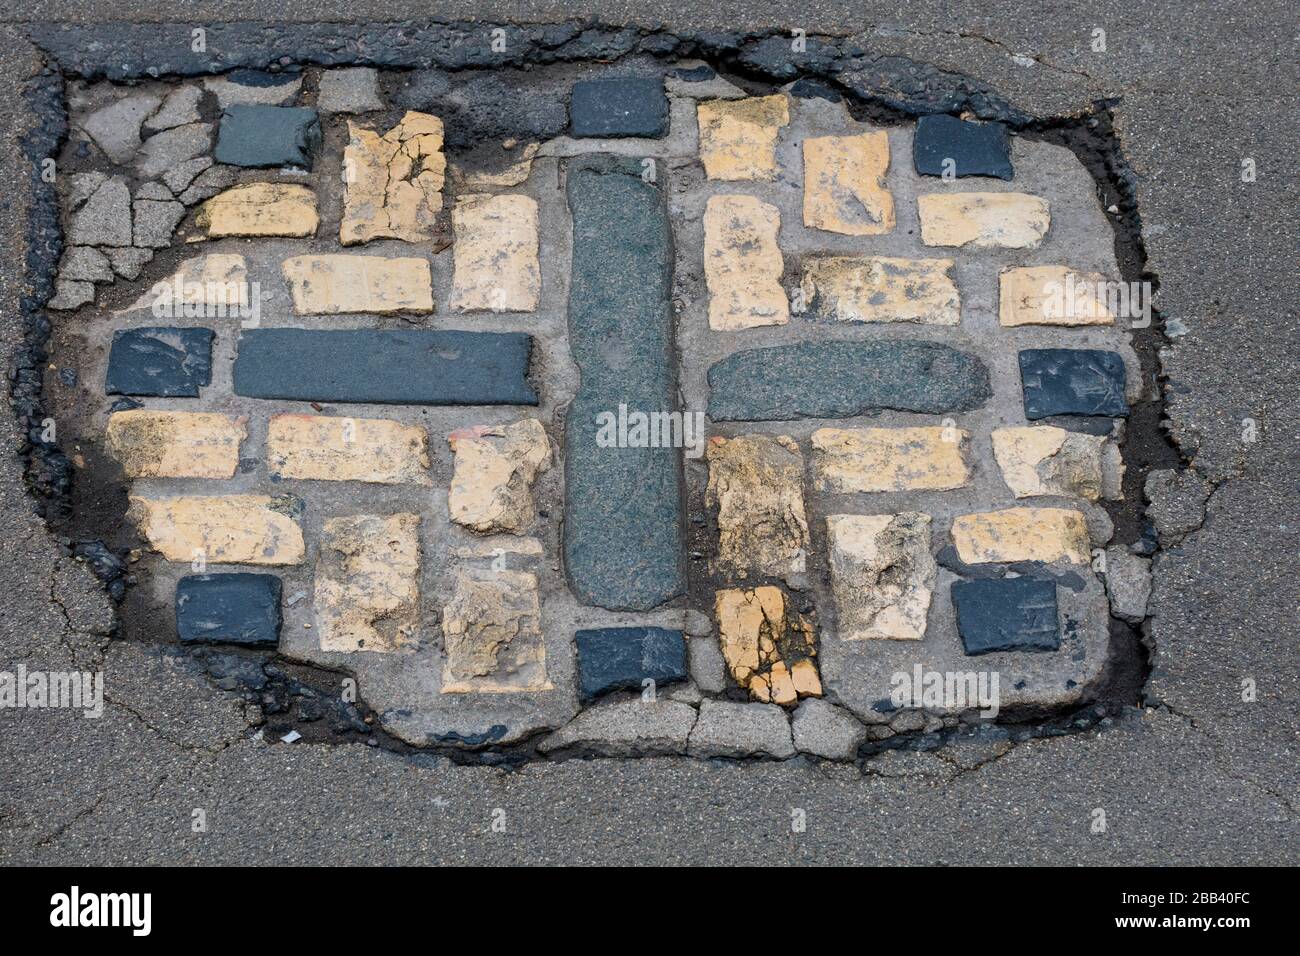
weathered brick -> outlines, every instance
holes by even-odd
[[[1014,177],[1010,154],[1010,144],[1006,125],[997,122],[977,123],[944,114],[922,116],[917,123],[914,136],[914,166],[919,175],[960,177],[987,176],[1010,180]]]
[[[668,130],[668,105],[661,76],[648,77],[614,77],[579,82],[574,85],[570,101],[571,133],[574,137],[662,137]]]
[[[541,288],[537,202],[530,197],[519,195],[480,195],[461,195],[453,209],[454,243],[454,271],[450,307],[456,311],[530,312],[536,310]]]
[[[803,141],[804,174],[803,215],[805,226],[850,235],[879,235],[891,231],[896,224],[893,197],[885,186],[885,176],[889,163],[888,135],[884,130],[845,136],[810,137]]]
[[[1037,248],[1049,228],[1050,214],[1047,200],[1029,194],[1009,192],[928,193],[918,197],[918,207],[923,241],[925,245],[982,248]]]
[[[586,701],[617,689],[642,690],[644,680],[653,681],[657,686],[686,680],[686,653],[684,636],[681,631],[654,627],[612,627],[577,630],[574,635],[577,657],[580,694]]]
[[[505,693],[549,690],[552,686],[546,676],[544,644],[540,627],[540,611],[537,576],[525,571],[465,569],[456,572],[453,595],[443,610],[442,624],[446,654],[441,693]]]
[[[178,638],[184,643],[219,643],[261,647],[278,646],[281,623],[281,581],[274,575],[243,573],[186,575],[177,583],[175,607]]]
[[[789,322],[789,306],[781,281],[785,265],[777,241],[780,225],[780,213],[776,207],[750,196],[728,195],[709,197],[704,217],[704,264],[709,297],[709,325],[713,330],[730,331],[766,325],[780,325]]]
[[[526,419],[509,425],[478,426],[453,432],[448,438],[454,455],[454,469],[448,495],[448,507],[451,520],[481,533],[502,532],[521,534],[531,526],[537,517],[532,488],[538,474],[551,460],[550,442],[540,420]]]
[[[803,309],[818,318],[857,322],[891,322],[902,321],[936,325],[957,325],[960,321],[960,299],[957,287],[951,276],[954,263],[952,259],[916,259],[858,256],[814,256],[804,259],[801,287]]]
[[[816,488],[837,493],[918,490],[948,490],[965,486],[970,483],[970,470],[963,453],[968,434],[954,427],[930,426],[920,427],[849,429],[820,428],[812,434]]]
[[[208,238],[235,237],[313,237],[319,223],[314,192],[306,186],[296,184],[252,183],[232,187],[207,200],[198,211],[195,221],[197,226],[205,231]]]
[[[971,656],[1000,651],[1056,651],[1061,646],[1055,586],[1052,582],[1020,577],[1004,579],[980,579],[954,582],[951,593],[956,614],[958,629],[966,654]]]
[[[1091,349],[1026,349],[1018,352],[1026,419],[1035,420],[1055,415],[1126,416],[1129,412],[1126,395],[1126,370],[1121,356],[1116,352]]]
[[[839,637],[844,640],[886,639],[891,640],[921,640],[924,636],[938,567],[930,549],[931,517],[919,512],[906,512],[898,514],[872,515],[832,515],[827,517],[828,548],[832,587],[838,611]]]
[[[324,522],[315,582],[314,609],[316,629],[322,651],[354,652],[359,651],[392,652],[414,650],[419,638],[420,622],[419,591],[420,554],[419,515],[401,513],[390,515],[356,515],[329,519]]]
[[[952,524],[952,537],[959,559],[966,563],[1011,562],[1050,562],[1063,561],[1086,565],[1090,559],[1090,543],[1085,516],[1077,510],[1058,508],[1013,507],[996,511],[956,516]]]
[[[171,276],[156,283],[124,311],[151,310],[156,316],[173,318],[236,315],[238,310],[250,307],[250,295],[245,257],[234,254],[208,254],[185,260]]]
[[[349,141],[344,152],[344,211],[340,227],[340,243],[347,246],[388,238],[417,243],[434,237],[438,214],[443,206],[442,191],[445,183],[446,161],[443,151],[444,129],[441,118],[418,112],[407,112],[398,124],[382,136],[349,120]]]
[[[200,388],[209,384],[211,376],[211,352],[214,333],[211,329],[195,327],[142,327],[115,331],[110,352],[105,387],[106,393],[148,397],[198,397]]]
[[[296,256],[283,261],[282,270],[291,290],[295,312],[300,315],[354,313],[384,314],[405,313],[428,313],[433,311],[432,282],[428,260],[421,258],[389,258],[361,255],[328,254]]]
[[[1097,273],[1077,273],[1064,265],[1003,268],[999,277],[999,322],[1004,327],[1034,324],[1073,326],[1114,324],[1114,318],[1108,307],[1104,293],[1104,278]]]
[[[325,69],[320,75],[317,105],[322,113],[361,113],[382,110],[384,106],[379,90],[377,70],[367,67]]]
[[[768,585],[752,589],[722,589],[715,593],[715,610],[720,645],[730,673],[740,687],[748,689],[756,700],[792,706],[802,696],[821,696],[822,689],[813,658],[817,653],[815,633],[811,621],[793,609],[780,588]]]
[[[788,436],[747,435],[731,439],[716,437],[709,441],[706,453],[709,469],[706,505],[717,510],[719,545],[713,564],[714,573],[745,578],[751,573],[767,576],[785,576],[805,572],[809,538],[802,491],[803,459],[796,443]]]
[[[420,426],[408,426],[391,420],[302,414],[281,414],[271,417],[266,442],[267,467],[272,474],[281,478],[395,484],[406,483],[430,486],[426,431]]]
[[[1124,468],[1118,449],[1107,437],[1075,432],[1051,426],[995,428],[991,436],[994,453],[1004,480],[1017,498],[1045,495],[1077,496],[1094,501],[1104,497],[1117,500],[1122,497],[1121,482]]]
[[[699,129],[700,157],[709,179],[728,181],[775,179],[778,171],[775,155],[776,142],[782,128],[789,123],[788,99],[783,93],[770,96],[731,100],[710,100],[696,104]]]
[[[168,560],[188,563],[200,559],[212,564],[294,565],[302,562],[304,554],[303,534],[295,516],[299,502],[290,496],[227,495],[223,496],[187,496],[152,498],[130,496],[129,514],[152,550],[159,552]]]
[[[121,465],[124,476],[131,479],[148,478],[231,478],[238,467],[240,443],[246,435],[245,419],[221,414],[135,409],[110,414],[105,435],[106,449]]]

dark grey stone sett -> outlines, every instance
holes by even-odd
[[[463,405],[536,405],[539,398],[527,379],[532,342],[528,334],[455,331],[398,330],[317,330],[279,328],[246,330],[241,334],[234,369],[234,392],[239,395],[258,398],[391,404]]]
[[[235,644],[249,646],[274,646],[278,644],[281,621],[281,580],[274,575],[247,573],[185,575],[176,586],[176,617],[178,638],[185,643]]]
[[[952,586],[952,596],[959,632],[966,654],[971,656],[1000,651],[1054,651],[1061,648],[1055,585],[1049,581],[1021,577],[1014,578],[955,581]]]
[[[321,132],[316,109],[245,104],[226,107],[220,122],[215,157],[217,162],[235,166],[259,168],[289,166],[312,168],[312,154],[320,146]]]
[[[685,680],[687,676],[685,640],[682,631],[653,627],[616,627],[578,630],[575,634],[581,695],[586,701],[616,689],[640,690],[647,679],[662,684]]]
[[[658,138],[666,134],[668,126],[668,104],[661,77],[620,77],[582,81],[574,85],[570,106],[571,134],[576,137],[616,137],[625,136]]]
[[[1055,415],[1127,416],[1129,411],[1126,396],[1126,373],[1122,357],[1116,352],[1088,349],[1026,349],[1019,352],[1025,414],[1028,419],[1035,420]]]
[[[198,397],[200,387],[210,384],[213,330],[205,328],[144,327],[116,331],[110,352],[105,388],[106,393],[151,397]]]
[[[978,358],[940,344],[915,340],[883,342],[811,342],[740,351],[715,364],[707,371],[710,390],[708,414],[712,421],[752,421],[850,417],[886,409],[930,413],[968,410],[983,405],[991,395],[988,371]]]
[[[973,123],[948,115],[928,115],[918,120],[914,137],[914,165],[919,175],[943,176],[945,159],[953,160],[955,177],[981,176],[1012,180],[1014,176],[1010,155],[1010,142],[1006,126],[1001,123]]]

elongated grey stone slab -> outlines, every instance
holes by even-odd
[[[573,248],[569,311],[569,344],[581,374],[581,386],[569,408],[565,431],[566,498],[564,548],[570,588],[582,603],[613,609],[647,610],[685,592],[681,449],[601,447],[597,441],[600,413],[617,415],[620,403],[633,412],[668,412],[676,409],[676,375],[671,306],[672,242],[664,199],[657,187],[642,181],[640,163],[607,155],[578,158],[568,169],[567,196],[573,220]]]
[[[804,418],[843,418],[887,409],[925,413],[961,411],[982,406],[991,396],[987,367],[976,357],[937,343],[913,340],[881,342],[813,342],[740,351],[713,365],[708,372],[710,391],[708,414],[713,421],[777,421]]]
[[[539,398],[527,379],[532,342],[531,336],[521,333],[408,330],[319,330],[278,328],[245,330],[241,335],[234,367],[234,393],[257,398],[390,404],[463,405],[536,405]]]

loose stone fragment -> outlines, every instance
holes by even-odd
[[[883,342],[811,342],[741,351],[715,364],[707,371],[710,390],[708,414],[712,421],[778,421],[805,418],[846,418],[886,409],[927,413],[964,411],[983,405],[991,395],[987,369],[978,358],[937,343],[906,340]]]
[[[623,689],[641,691],[646,680],[658,685],[687,680],[684,634],[680,631],[654,627],[614,627],[575,631],[580,692],[585,701],[615,690]]]
[[[250,301],[246,262],[242,255],[213,253],[184,260],[171,276],[158,282],[123,311],[128,312],[150,309],[156,316],[187,317],[236,315],[236,310],[249,307]]]
[[[52,310],[74,310],[85,304],[93,302],[95,297],[94,284],[88,281],[81,281],[65,279],[59,279],[55,283],[56,294],[47,302],[46,307]]]
[[[918,490],[950,490],[970,484],[970,470],[963,453],[969,433],[954,427],[904,427],[855,429],[823,428],[813,432],[812,439],[816,488],[838,494],[864,492]]]
[[[203,170],[179,196],[182,203],[188,206],[214,196],[234,184],[237,177],[233,167],[223,166],[212,166]]]
[[[215,156],[217,162],[236,166],[256,168],[296,166],[312,169],[312,154],[320,146],[321,132],[316,110],[305,108],[241,104],[225,108],[219,127]]]
[[[140,145],[140,130],[143,120],[156,109],[161,101],[160,97],[147,93],[136,93],[115,101],[93,112],[80,123],[81,127],[114,163],[121,165],[128,163]]]
[[[478,426],[453,432],[448,438],[454,455],[454,469],[448,496],[449,515],[452,521],[482,533],[507,532],[522,535],[537,518],[532,488],[538,474],[551,460],[550,442],[542,424],[537,419],[526,419],[509,425]]]
[[[355,481],[384,484],[432,484],[428,474],[427,436],[423,427],[405,425],[391,420],[296,414],[281,414],[271,417],[266,442],[267,465],[271,474],[282,478],[337,481]]]
[[[804,173],[803,216],[805,226],[850,235],[879,235],[891,231],[896,223],[892,194],[886,189],[884,177],[889,165],[888,135],[884,130],[847,136],[810,137],[803,141]]]
[[[161,132],[151,137],[142,144],[136,166],[139,177],[149,179],[159,177],[172,169],[206,155],[211,147],[212,126],[205,123],[191,123]]]
[[[354,652],[359,651],[391,652],[415,649],[419,634],[419,571],[420,565],[419,516],[414,514],[358,515],[329,519],[324,523],[316,576],[314,606],[316,627],[322,651]]]
[[[378,74],[376,69],[365,67],[327,69],[321,73],[317,104],[319,111],[326,113],[360,113],[382,110],[383,106],[378,87]]]
[[[761,586],[754,589],[723,589],[715,593],[715,607],[720,645],[730,673],[738,685],[749,690],[755,699],[792,706],[800,696],[821,696],[822,690],[813,659],[817,653],[815,632],[810,620],[793,609],[781,589],[773,586]],[[798,685],[793,675],[796,671],[799,678]]]
[[[110,415],[105,435],[107,450],[119,462],[126,478],[231,478],[238,467],[240,442],[246,437],[246,420],[222,414],[141,409],[114,412]]]
[[[170,245],[173,232],[187,211],[182,203],[174,201],[159,201],[138,199],[133,202],[133,241],[135,246],[150,248],[165,248]]]
[[[651,77],[619,77],[577,82],[574,86],[570,102],[571,134],[575,137],[663,137],[668,129],[668,103],[664,91],[662,77]]]
[[[579,748],[603,755],[620,757],[685,754],[689,734],[696,721],[697,711],[689,704],[667,700],[645,701],[637,699],[628,701],[613,701],[583,710],[572,721],[542,740],[537,748],[543,753]]]
[[[153,133],[200,121],[199,107],[202,91],[197,85],[182,85],[173,89],[162,102],[161,107],[144,121],[143,128],[145,132]]]
[[[145,265],[153,259],[155,252],[151,249],[129,248],[111,248],[103,250],[112,265],[114,271],[118,276],[131,280],[137,278]]]
[[[788,718],[781,707],[759,703],[742,703],[704,699],[700,705],[698,719],[689,736],[688,754],[698,757],[724,757],[737,758],[765,756],[783,759],[795,755]]]
[[[487,169],[477,169],[464,166],[450,165],[450,172],[461,193],[466,194],[514,187],[526,182],[531,172],[533,160],[541,145],[534,142],[523,146],[517,157],[508,157],[506,165]]]
[[[235,104],[261,104],[277,106],[290,102],[297,96],[302,83],[302,77],[285,73],[273,73],[249,69],[238,69],[222,76],[205,77],[203,81],[205,89],[217,95],[219,106],[223,109]]]
[[[777,241],[781,215],[776,207],[750,196],[727,195],[709,197],[704,217],[705,272],[709,295],[709,325],[714,330],[731,331],[766,325],[781,325],[789,322],[789,306],[781,281],[784,263]]]
[[[60,279],[95,283],[114,282],[115,276],[108,257],[94,247],[72,246],[65,250],[58,267],[58,275]]]
[[[457,572],[453,596],[443,610],[443,629],[446,654],[441,693],[502,693],[551,690],[545,671],[545,650],[541,632],[537,577],[529,572],[464,569]]]
[[[848,711],[820,699],[811,698],[801,702],[793,714],[791,722],[794,746],[799,751],[834,760],[853,760],[866,737],[866,728]]]
[[[1050,426],[996,428],[992,433],[993,450],[1004,480],[1017,498],[1044,495],[1078,496],[1094,502],[1102,498],[1118,500],[1122,497],[1121,483],[1124,467],[1117,448],[1104,436],[1084,434]]]
[[[532,341],[527,334],[412,330],[332,330],[264,328],[242,331],[233,375],[235,394],[250,397],[364,403],[447,405],[536,405],[539,397],[527,380]]]
[[[924,636],[938,566],[930,550],[931,516],[916,511],[890,515],[832,515],[827,517],[828,545],[832,586],[839,614],[839,637],[844,640],[921,640]]]
[[[981,579],[953,582],[952,595],[959,632],[966,654],[971,656],[1000,651],[1055,651],[1061,648],[1055,586],[1052,582],[1021,577],[1002,579]]]
[[[372,314],[428,313],[433,311],[432,282],[428,260],[421,258],[386,258],[378,256],[329,254],[296,256],[283,261],[282,270],[291,290],[295,312],[300,315],[315,314],[367,313]]]
[[[146,327],[115,331],[109,358],[105,393],[153,397],[198,397],[200,387],[209,385],[211,374],[211,351],[214,331],[204,328]]]
[[[726,99],[743,99],[747,95],[743,90],[721,77],[709,66],[701,61],[679,61],[677,68],[665,77],[665,87],[668,93],[675,97],[682,97],[703,100]]]
[[[1114,324],[1114,316],[1109,309],[1104,292],[1105,279],[1097,273],[1076,273],[1064,266],[1035,266],[1005,269],[1000,273],[999,320],[1002,326],[1009,327],[1033,324],[1073,326]]]
[[[319,222],[315,194],[307,187],[295,184],[254,183],[233,187],[206,201],[196,214],[196,224],[205,231],[209,239],[231,236],[248,237],[278,236],[283,237],[309,237],[314,235]]]
[[[1151,587],[1151,559],[1131,554],[1122,545],[1106,549],[1104,577],[1113,615],[1133,623],[1139,623],[1146,617]]]
[[[541,275],[538,257],[538,209],[536,201],[527,195],[478,195],[461,196],[453,210],[454,246],[454,273],[450,307],[456,311],[530,312],[536,310],[541,287]]]
[[[71,245],[127,247],[132,246],[132,226],[130,189],[122,178],[111,178],[98,183],[81,203],[77,203],[77,183],[73,183],[72,205],[75,210],[67,233],[67,242]],[[87,186],[93,185],[94,180],[84,180]]]
[[[1026,419],[1035,420],[1055,415],[1127,416],[1129,411],[1126,396],[1126,373],[1122,357],[1116,352],[1088,349],[1027,349],[1019,351],[1019,357]]]
[[[720,548],[712,564],[713,573],[745,578],[750,574],[786,576],[805,572],[809,538],[802,491],[803,459],[797,444],[788,436],[749,435],[728,439],[717,436],[709,441],[706,453],[709,471],[705,505],[716,509]]]
[[[345,189],[343,218],[340,227],[340,242],[344,245],[356,245],[376,239],[392,238],[410,242],[426,241],[434,236],[437,215],[443,207],[442,191],[445,179],[446,161],[443,153],[444,129],[441,118],[422,113],[407,112],[399,124],[382,136],[349,120],[350,139],[344,154]]]
[[[917,123],[914,136],[914,162],[917,173],[921,175],[954,177],[985,176],[1011,180],[1014,176],[1010,155],[1010,144],[1006,126],[998,122],[976,123],[941,113],[921,117]]]
[[[301,563],[304,555],[304,543],[301,529],[294,515],[299,503],[290,496],[228,495],[224,496],[189,496],[158,498],[129,497],[129,514],[152,549],[159,552],[169,561],[190,563],[200,557],[210,564],[292,565]]]
[[[731,100],[712,100],[698,103],[697,108],[700,142],[700,157],[709,179],[728,181],[755,180],[772,180],[777,177],[778,169],[775,156],[775,146],[781,129],[789,123],[788,99],[783,93],[770,96]]]
[[[1012,192],[992,193],[965,192],[928,194],[917,197],[923,243],[927,245],[981,248],[1037,248],[1049,228],[1050,218],[1048,202],[1040,197]]]
[[[960,321],[960,302],[958,290],[951,276],[954,263],[952,259],[916,259],[846,256],[814,256],[804,260],[801,286],[802,310],[818,318],[857,322],[880,322],[903,321],[937,325],[957,325]]]
[[[1040,562],[1049,563],[1062,560],[1085,565],[1090,561],[1089,535],[1084,515],[1076,510],[1057,508],[1014,507],[996,511],[956,516],[952,524],[952,536],[959,558],[967,564],[994,562]]]
[[[188,575],[179,580],[176,591],[176,616],[178,637],[182,643],[229,644],[257,647],[274,647],[278,645],[281,622],[281,580],[274,575],[239,573]]]

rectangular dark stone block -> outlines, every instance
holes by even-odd
[[[966,654],[972,656],[999,651],[1054,651],[1060,648],[1060,640],[1055,583],[1022,577],[1001,579],[978,579],[953,582],[952,595],[959,632]]]
[[[466,405],[536,405],[539,398],[527,379],[532,343],[531,335],[520,333],[408,330],[317,330],[279,328],[245,330],[241,335],[234,370],[234,390],[237,395],[257,398],[389,404]]]
[[[616,627],[580,630],[575,633],[580,689],[583,699],[588,700],[616,689],[640,690],[647,679],[661,685],[686,679],[685,639],[682,631],[653,627]]]
[[[914,165],[919,175],[941,176],[945,174],[945,160],[952,160],[952,175],[956,177],[983,176],[1012,180],[1014,176],[1010,155],[1010,142],[1006,126],[1000,122],[972,123],[947,115],[929,115],[919,118],[914,137]]]
[[[312,155],[320,144],[321,132],[316,110],[298,107],[284,107],[255,104],[239,104],[226,107],[220,120],[215,156],[218,163],[255,168],[297,166],[312,169]]]
[[[281,621],[281,580],[274,575],[247,573],[187,575],[178,582],[176,593],[176,620],[179,639],[187,643],[219,643],[252,646],[274,646],[278,644]]]
[[[110,351],[105,387],[105,393],[151,397],[198,397],[200,388],[210,383],[213,330],[205,328],[146,327],[116,331]]]
[[[991,395],[987,369],[978,358],[937,343],[910,340],[884,342],[810,342],[748,350],[732,354],[708,370],[710,393],[708,415],[714,421],[752,421],[850,417],[886,409],[927,413],[963,411],[983,405]]]
[[[570,350],[581,374],[581,387],[569,407],[565,428],[566,497],[564,531],[566,567],[572,591],[582,603],[623,610],[647,610],[682,594],[685,590],[682,449],[599,447],[597,415],[617,412],[620,404],[643,413],[675,411],[677,396],[671,301],[672,240],[664,199],[658,188],[641,180],[639,161],[602,156],[574,161],[567,177],[567,197],[573,220],[573,249],[568,321]]]
[[[571,134],[576,137],[663,137],[668,130],[668,104],[661,77],[619,77],[578,82],[573,88],[570,107]]]
[[[1025,414],[1028,419],[1034,420],[1056,415],[1127,416],[1129,410],[1126,398],[1126,374],[1123,360],[1118,353],[1103,350],[1063,349],[1026,349],[1019,352]]]

